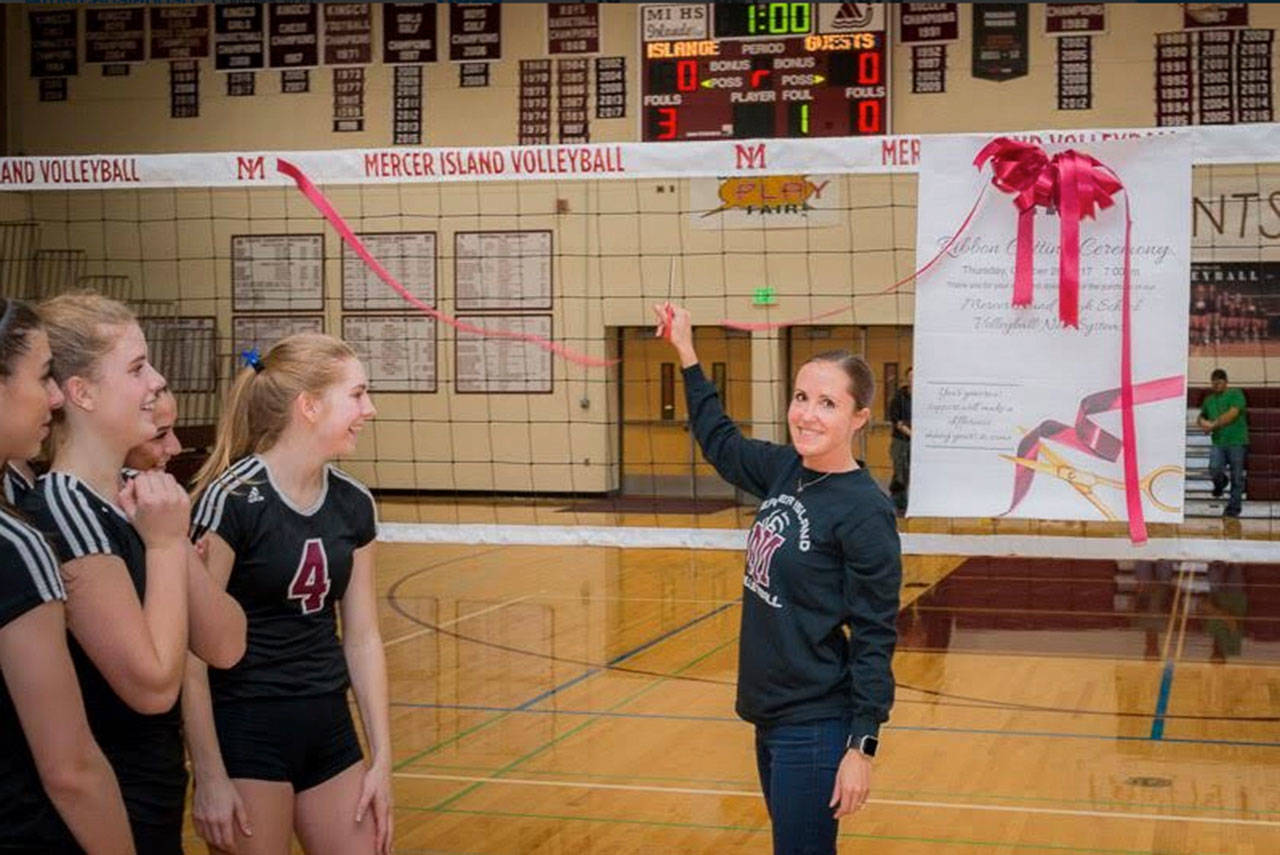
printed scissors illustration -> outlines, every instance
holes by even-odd
[[[1003,454],[999,456],[1017,465],[1064,480],[1094,506],[1109,522],[1120,519],[1103,500],[1096,495],[1095,488],[1101,486],[1111,487],[1124,491],[1124,481],[1078,469],[1052,450],[1047,443],[1041,442],[1039,454],[1044,460],[1026,458]],[[1162,465],[1152,470],[1140,480],[1139,487],[1154,507],[1169,512],[1176,512],[1178,508],[1160,501],[1155,494],[1154,484],[1162,476],[1183,473],[1182,467],[1174,465]]]

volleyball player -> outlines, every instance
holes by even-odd
[[[893,505],[852,455],[852,438],[868,422],[875,381],[866,362],[844,351],[816,355],[798,369],[787,417],[792,441],[790,446],[746,438],[724,412],[715,389],[699,367],[688,311],[668,304],[654,308],[682,364],[691,426],[705,457],[728,482],[764,499],[749,535],[740,637],[737,713],[756,726],[757,769],[771,821],[775,855],[835,855],[838,817],[860,810],[868,796],[880,724],[886,720],[895,694],[891,663],[895,643],[901,572],[900,548]]]
[[[93,853],[133,853],[134,847],[117,779],[90,730],[67,643],[63,588],[56,557],[40,533],[4,501],[0,501],[0,842],[0,852],[33,855],[60,855],[84,850]],[[35,455],[48,430],[51,412],[62,404],[61,392],[51,378],[49,341],[35,312],[24,303],[0,298],[0,459],[25,459]]]
[[[141,855],[181,853],[181,830],[186,781],[178,698],[188,642],[188,497],[170,475],[147,471],[125,482],[121,471],[128,449],[156,435],[153,411],[163,379],[149,363],[146,341],[132,313],[121,304],[97,295],[77,294],[55,297],[38,307],[50,338],[53,374],[66,401],[54,426],[50,471],[39,478],[28,505],[58,552],[68,593],[67,614],[71,649],[91,726],[119,781],[137,849]]]
[[[177,417],[177,401],[167,386],[158,393],[153,410],[153,420],[156,426],[154,436],[131,449],[125,457],[125,468],[130,471],[163,470],[170,460],[183,449],[177,438],[174,429]]]
[[[193,814],[198,832],[217,850],[233,849],[241,855],[285,855],[293,830],[309,855],[359,855],[389,851],[391,835],[389,718],[385,660],[377,625],[374,575],[375,506],[369,491],[329,462],[354,451],[360,429],[374,415],[363,367],[347,344],[325,335],[305,334],[285,338],[260,359],[254,352],[230,391],[211,458],[197,477],[193,537],[206,538],[209,569],[243,605],[248,618],[248,649],[242,661],[230,670],[194,669],[188,675],[184,708],[196,783]],[[345,693],[353,687],[372,758],[364,764]]]

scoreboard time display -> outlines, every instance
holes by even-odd
[[[771,3],[661,4],[641,5],[642,93],[642,139],[648,141],[747,138],[881,135],[888,133],[888,57],[884,3]]]

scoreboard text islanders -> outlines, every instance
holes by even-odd
[[[884,3],[768,3],[694,4],[664,3],[641,6],[643,73],[643,140],[648,141],[742,138],[876,135],[888,133],[888,61]]]

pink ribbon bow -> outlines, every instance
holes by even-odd
[[[1079,327],[1079,231],[1081,218],[1090,217],[1113,204],[1112,196],[1122,189],[1122,184],[1111,170],[1091,156],[1070,149],[1050,157],[1038,146],[1001,137],[987,144],[973,162],[980,170],[989,159],[993,170],[992,183],[1002,191],[1013,194],[1019,214],[1013,306],[1032,305],[1034,254],[1034,219],[1037,207],[1043,207],[1050,213],[1057,212],[1060,218],[1059,317],[1065,326]]]

